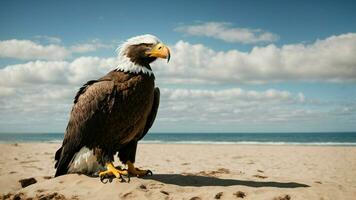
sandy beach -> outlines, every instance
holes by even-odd
[[[266,200],[311,199],[325,200],[348,199],[355,199],[356,193],[356,147],[298,146],[273,146],[251,145],[205,145],[171,144],[139,144],[136,166],[146,169],[151,169],[155,175],[143,178],[132,177],[130,183],[122,183],[116,178],[110,183],[104,184],[100,182],[99,178],[74,174],[53,178],[54,170],[53,154],[60,144],[38,143],[20,143],[18,144],[0,144],[0,199],[188,199],[262,199]],[[23,188],[19,181],[23,179],[29,179],[22,184],[35,183]]]

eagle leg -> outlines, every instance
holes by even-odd
[[[111,162],[110,162],[106,164],[106,166],[107,170],[99,173],[99,175],[101,182],[106,183],[108,182],[103,180],[108,179],[109,179],[110,183],[112,180],[112,176],[116,176],[115,177],[120,179],[122,183],[123,182],[130,182],[130,178],[129,174],[127,170],[120,170],[114,167],[113,163]],[[125,176],[129,179],[126,181],[124,177]]]
[[[128,173],[135,176],[140,177],[148,175],[152,175],[152,171],[150,170],[142,170],[138,168],[137,169],[131,161],[127,161],[126,163],[128,166],[128,170],[126,171],[130,172]]]

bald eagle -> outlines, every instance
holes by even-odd
[[[147,133],[151,127],[155,119],[159,105],[160,95],[159,88],[155,87],[155,78],[150,65],[154,61],[158,58],[166,58],[169,62],[170,56],[170,51],[158,38],[152,35],[143,35],[130,38],[118,48],[118,64],[116,68],[104,76],[96,80],[90,80],[80,88],[75,97],[69,120],[62,145],[57,151],[55,155],[55,165],[56,171],[55,176],[58,176],[70,173],[79,173],[91,175],[98,174],[101,180],[113,176],[125,180],[123,176],[143,176],[148,174],[151,170],[142,170],[134,166],[137,144]],[[113,165],[114,157],[117,153],[121,162],[127,165],[127,169],[118,168]]]

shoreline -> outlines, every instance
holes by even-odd
[[[234,142],[221,142],[199,141],[176,141],[178,142],[170,141],[164,141],[160,142],[154,141],[140,141],[139,144],[145,144],[166,145],[164,144],[173,145],[231,145],[254,146],[298,146],[311,147],[315,146],[316,147],[356,147],[356,143],[350,142],[352,143],[342,142],[312,142],[308,143],[288,142],[252,142],[248,141]],[[0,144],[60,144],[63,142],[61,141],[1,141],[0,139]]]

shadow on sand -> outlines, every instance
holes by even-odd
[[[234,179],[223,179],[214,177],[210,177],[194,175],[169,174],[155,174],[152,176],[147,176],[143,179],[149,179],[158,181],[167,184],[171,184],[181,186],[191,186],[195,187],[208,186],[232,186],[237,185],[253,187],[268,187],[287,188],[310,187],[310,186],[305,184],[293,182],[275,182],[267,181],[269,182],[261,181],[236,180]]]

